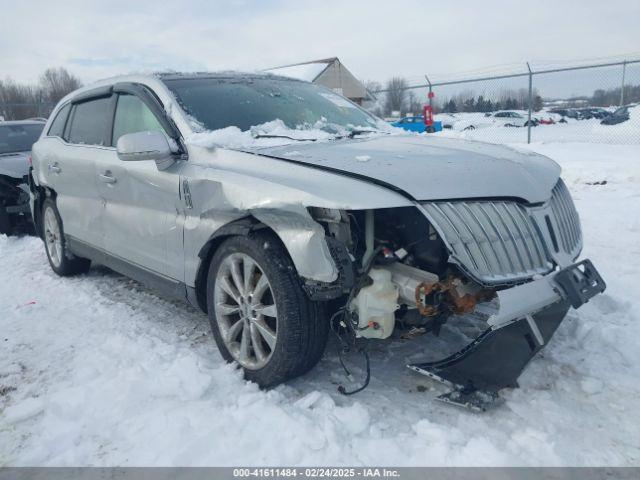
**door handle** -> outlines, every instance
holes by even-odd
[[[117,182],[117,180],[112,174],[110,170],[108,170],[103,173],[99,175],[100,178],[102,182],[109,184],[113,184]]]
[[[52,164],[48,164],[48,167],[49,171],[57,174],[61,173],[61,168],[59,167],[58,162],[56,162]]]

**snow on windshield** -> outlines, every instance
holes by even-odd
[[[329,141],[346,138],[356,135],[360,138],[389,134],[406,134],[404,130],[393,127],[385,122],[379,121],[374,130],[369,126],[356,126],[344,127],[324,122],[317,122],[312,126],[301,126],[297,128],[289,128],[280,118],[272,121],[251,127],[249,130],[243,131],[238,127],[232,126],[211,131],[206,130],[195,133],[186,138],[187,144],[208,148],[221,147],[233,149],[245,149],[286,145],[301,142]]]
[[[280,145],[298,141],[325,141],[379,133],[393,133],[395,129],[344,97],[324,87],[309,83],[279,77],[229,73],[202,77],[179,77],[162,79],[186,115],[196,133],[186,140],[192,144],[209,147],[220,146],[234,148]]]

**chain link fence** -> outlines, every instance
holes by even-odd
[[[496,143],[522,143],[555,141],[640,144],[640,58],[584,65],[558,66],[527,64],[508,73],[461,78],[425,75],[424,82],[406,86],[407,96],[415,96],[432,105],[435,120],[441,122],[444,131],[439,134]],[[379,90],[376,94],[380,106],[389,90]],[[429,100],[429,92],[434,94]]]

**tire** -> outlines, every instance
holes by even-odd
[[[74,255],[67,249],[62,222],[54,200],[48,197],[43,203],[42,212],[42,230],[45,249],[50,266],[55,273],[61,276],[69,276],[87,272],[90,267],[90,260],[78,257]]]
[[[242,367],[245,379],[252,381],[265,388],[274,386],[306,373],[315,366],[322,356],[326,345],[329,326],[322,303],[310,301],[302,289],[294,266],[286,250],[277,237],[266,231],[243,236],[230,237],[222,243],[210,262],[207,280],[207,308],[213,335],[223,358],[228,362],[236,362]],[[244,291],[236,288],[238,283]],[[246,284],[245,277],[251,278]],[[235,278],[232,272],[235,267]]]

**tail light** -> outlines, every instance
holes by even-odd
[[[33,166],[32,157],[32,156],[30,153],[27,158],[27,163],[30,168]]]

